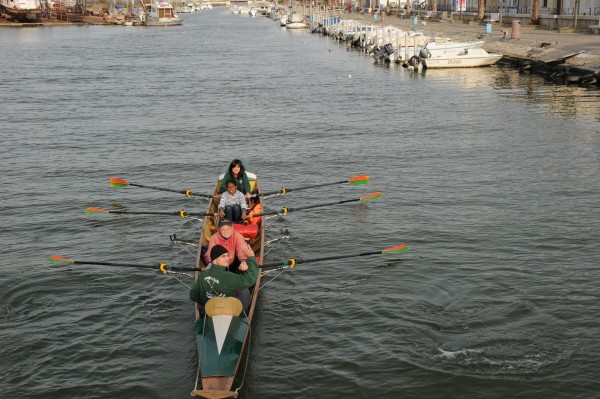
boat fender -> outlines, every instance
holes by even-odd
[[[258,233],[259,229],[257,224],[247,224],[249,225],[239,224],[235,223],[234,225],[233,223],[233,229],[238,232],[244,236],[244,238],[255,239],[258,235]]]

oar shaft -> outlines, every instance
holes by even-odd
[[[129,183],[130,186],[152,189],[160,191],[171,192],[183,194],[187,194],[185,190],[180,190],[165,188],[147,185],[143,185],[134,183]]]
[[[333,202],[320,204],[309,205],[301,207],[291,208],[284,208],[280,210],[274,211],[269,211],[254,215],[252,216],[261,216],[274,215],[278,214],[280,215],[284,215],[292,211],[311,209],[316,208],[329,206],[351,202],[360,201],[360,197],[356,199],[352,199]]]
[[[343,181],[336,182],[324,183],[305,186],[294,188],[283,188],[277,191],[262,193],[259,195],[266,196],[267,196],[279,194],[284,194],[288,192],[297,191],[307,189],[322,187],[346,183],[349,181],[347,180],[341,180]]]
[[[135,268],[154,269],[161,270],[162,264],[151,265],[135,264],[128,263],[108,262],[82,261],[73,261],[72,264],[85,265],[98,265],[102,266],[125,267]],[[184,267],[180,267],[170,266],[164,265],[166,270],[185,271],[202,271],[198,268]]]
[[[121,211],[109,210],[108,213],[117,214],[126,214],[147,215],[164,215],[177,216],[181,213],[179,212],[172,212],[150,211]]]
[[[213,196],[212,195],[204,194],[200,194],[194,193],[190,190],[181,190],[165,188],[147,185],[145,185],[133,183],[128,182],[128,185],[142,188],[146,188],[160,191],[177,193],[182,194],[183,194],[189,197],[193,196],[205,198],[211,198],[212,200]]]
[[[90,213],[110,213],[114,214],[137,215],[155,215],[178,216],[182,217],[191,216],[199,217],[212,216],[217,215],[217,213],[211,212],[212,213],[204,212],[198,212],[194,213],[183,210],[174,212],[158,211],[129,211],[107,210],[95,211],[96,208],[88,208],[88,210],[95,210]]]
[[[307,263],[311,263],[321,261],[349,258],[355,257],[366,256],[380,254],[383,252],[380,250],[378,251],[372,251],[360,253],[343,255],[339,255],[324,257],[315,258],[307,259],[299,259],[293,258],[295,264]],[[279,262],[267,263],[262,265],[263,268],[273,267],[286,266],[290,265],[290,260],[285,260],[287,261]]]

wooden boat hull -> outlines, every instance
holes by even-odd
[[[252,320],[259,291],[261,268],[255,286],[251,288],[251,297],[248,315],[230,316],[225,324],[213,317],[207,317],[201,316],[200,307],[197,303],[195,309],[196,315],[195,330],[199,360],[199,371],[203,389],[195,389],[191,394],[196,396],[210,399],[234,397],[238,394],[231,390],[247,344]],[[206,217],[200,241],[197,257],[197,266],[201,268],[205,267],[201,254],[202,247],[208,245],[210,238],[216,231],[215,221]],[[248,240],[254,251],[260,268],[264,252],[264,223],[262,219],[259,224],[257,237]],[[207,212],[217,212],[217,204],[212,199]],[[252,190],[260,190],[257,179],[250,179]],[[216,184],[214,193],[218,193],[219,183]]]

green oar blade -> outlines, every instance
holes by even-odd
[[[404,244],[400,244],[400,245],[393,247],[388,248],[381,251],[383,254],[392,253],[400,253],[405,252],[409,250],[409,247]]]
[[[48,261],[54,263],[60,263],[73,264],[75,261],[71,259],[58,256],[54,255],[48,257]]]
[[[129,186],[129,184],[126,180],[119,178],[110,178],[110,180],[109,181],[111,186],[117,188],[123,188]]]
[[[356,176],[350,179],[349,179],[348,183],[352,185],[357,185],[368,184],[369,180],[369,176],[365,175],[360,175],[362,176]]]

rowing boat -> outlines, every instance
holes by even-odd
[[[261,217],[252,234],[248,232],[244,225],[233,225],[234,229],[241,232],[254,251],[259,267],[259,274],[255,285],[251,289],[250,309],[247,315],[239,310],[231,311],[230,306],[231,302],[227,302],[225,298],[214,298],[209,301],[220,300],[216,305],[216,310],[209,311],[209,302],[206,306],[206,312],[202,312],[201,305],[195,303],[195,330],[198,353],[198,377],[195,388],[192,392],[194,396],[211,399],[237,397],[237,389],[233,392],[232,387],[238,370],[240,366],[244,349],[249,342],[251,323],[254,312],[259,291],[264,247],[264,223]],[[202,248],[207,246],[212,236],[217,230],[217,219],[206,217],[204,223],[198,247],[196,266],[202,268],[206,267],[202,254]],[[256,175],[246,171],[250,182],[252,192],[260,192],[260,187]],[[208,213],[218,212],[216,201],[211,200],[208,209]],[[217,194],[224,175],[220,175],[213,194]],[[257,201],[262,201],[262,196],[257,196]],[[198,380],[201,380],[201,390],[198,386]],[[200,273],[196,272],[196,280]]]

